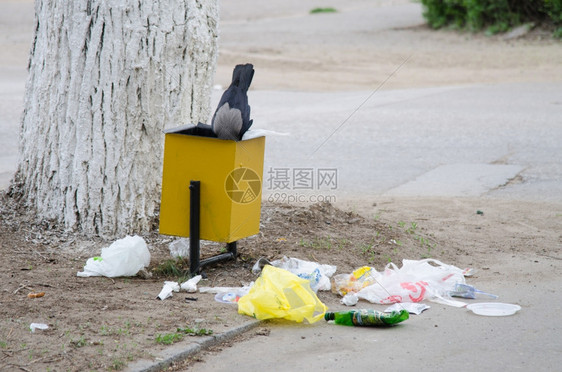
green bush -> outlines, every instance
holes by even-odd
[[[556,27],[555,35],[562,35],[562,0],[433,0],[421,0],[424,10],[423,15],[431,27],[438,28],[447,26],[474,31],[479,31],[485,29],[492,33],[504,32],[515,26],[528,22],[541,23],[550,23]]]

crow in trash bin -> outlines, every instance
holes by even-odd
[[[232,82],[227,90],[223,94],[211,122],[213,132],[221,139],[231,140],[240,141],[245,132],[249,129],[252,124],[253,120],[250,120],[250,107],[248,104],[247,92],[252,80],[254,73],[253,64],[246,64],[244,65],[238,65],[234,68]]]

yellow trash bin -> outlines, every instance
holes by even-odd
[[[240,141],[223,140],[194,134],[199,133],[196,126],[182,126],[165,131],[165,140],[159,229],[161,234],[188,237],[190,233],[190,181],[200,181],[200,239],[228,243],[259,233],[265,137],[261,137]]]

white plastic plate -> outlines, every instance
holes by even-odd
[[[471,311],[478,315],[489,316],[508,316],[514,314],[522,308],[519,305],[503,303],[475,303],[473,304],[469,304],[466,308]]]

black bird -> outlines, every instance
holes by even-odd
[[[250,120],[250,107],[248,104],[247,92],[251,83],[254,73],[253,64],[236,65],[233,72],[232,83],[223,94],[211,122],[212,129],[218,138],[222,139],[239,141],[247,130],[251,127],[253,120]]]

